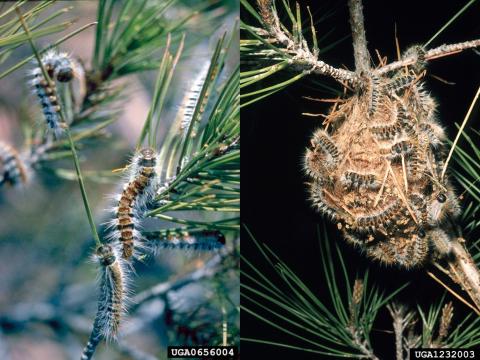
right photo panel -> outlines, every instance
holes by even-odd
[[[474,0],[456,2],[355,0],[327,1],[241,0],[240,31],[240,88],[243,141],[242,172],[241,352],[245,359],[405,359],[480,358],[480,70],[480,4]]]

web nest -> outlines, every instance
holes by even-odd
[[[425,264],[431,257],[448,254],[450,237],[457,236],[452,222],[459,213],[457,199],[448,178],[441,176],[446,154],[444,144],[445,134],[436,117],[435,102],[424,87],[424,51],[417,46],[406,53],[416,52],[419,60],[414,64],[389,76],[372,75],[366,81],[366,89],[357,92],[326,117],[330,132],[321,129],[317,130],[311,139],[311,147],[305,154],[305,170],[311,180],[309,186],[312,202],[316,208],[336,222],[347,240],[365,252],[368,256],[384,263],[409,268]]]

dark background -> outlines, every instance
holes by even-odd
[[[242,110],[242,221],[251,231],[258,241],[268,244],[320,298],[327,301],[327,292],[320,261],[320,250],[315,228],[323,220],[310,206],[301,166],[303,153],[313,131],[321,125],[322,118],[301,116],[302,112],[325,113],[329,108],[323,104],[303,99],[302,95],[320,98],[334,97],[318,89],[312,80],[322,81],[326,79],[316,76],[298,82],[288,88]],[[396,59],[395,42],[395,24],[402,52],[411,45],[426,43],[467,1],[364,1],[365,24],[369,49],[376,64],[375,48],[391,62]],[[463,53],[433,61],[428,67],[429,73],[455,83],[448,85],[429,76],[426,83],[439,104],[438,115],[452,140],[456,133],[454,122],[461,123],[480,83],[480,56],[469,49]],[[414,307],[418,302],[424,307],[439,300],[445,291],[422,270],[405,271],[387,267],[368,261],[345,243],[334,226],[328,225],[329,241],[339,243],[351,275],[362,274],[366,267],[370,267],[372,279],[388,292],[410,280],[411,285],[401,293],[400,299]],[[327,10],[336,9],[334,16],[316,26],[318,37],[333,28],[333,32],[323,45],[350,34],[347,1],[299,1],[303,11],[309,5],[316,20]],[[428,47],[480,38],[480,3],[472,6]],[[244,311],[241,318],[241,337],[262,339],[303,346],[307,345],[257,320]],[[261,354],[270,358],[318,359],[322,356],[243,341],[242,356],[246,359],[258,359]],[[376,355],[383,359],[394,359],[394,336],[377,330],[392,330],[390,315],[386,311],[380,313],[372,334]],[[321,58],[337,67],[343,66],[353,70],[353,53],[350,37]],[[243,234],[242,255],[268,273],[268,268],[245,230]],[[459,301],[454,301],[456,320],[468,311]],[[470,120],[469,126],[479,128],[478,105]],[[243,20],[248,24],[258,26],[243,10]],[[325,81],[339,89],[335,82]],[[255,306],[245,301],[247,305],[257,310]]]

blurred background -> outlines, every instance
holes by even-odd
[[[76,179],[72,177],[73,163],[68,159],[45,163],[34,175],[27,185],[16,188],[4,186],[0,191],[0,359],[78,359],[90,333],[97,306],[96,265],[89,261],[94,245]],[[239,313],[238,239],[235,231],[225,232],[227,244],[220,254],[188,254],[169,250],[146,258],[137,264],[133,292],[143,300],[132,309],[118,343],[101,344],[95,356],[99,359],[164,359],[167,345],[199,344],[220,345],[227,338],[228,345],[239,345]],[[99,140],[83,142],[78,147],[83,172],[101,171],[111,175],[97,179],[87,177],[86,188],[97,226],[103,232],[102,223],[108,220],[107,208],[112,205],[107,195],[118,193],[121,178],[111,171],[124,167],[131,156],[151,104],[157,70],[136,73],[114,80],[109,85],[123,88],[122,97],[113,105],[118,112],[118,120],[108,127]],[[231,32],[238,14],[237,0],[213,1],[184,1],[176,2],[165,11],[164,19],[175,19],[194,8],[199,11],[181,29],[186,35],[185,49],[174,74],[167,98],[158,135],[159,144],[173,123],[183,98],[201,66],[211,58],[217,39],[226,31]],[[34,65],[30,62],[0,79],[0,140],[20,150],[25,147],[25,123],[41,126],[42,114],[36,98],[27,82],[27,73]],[[75,20],[72,28],[34,40],[39,48],[43,48],[75,29],[96,20],[98,1],[58,1],[41,14],[42,20],[62,9],[67,9],[58,21]],[[92,26],[62,43],[59,49],[67,52],[90,68],[94,48],[96,28]],[[10,68],[33,52],[26,42],[13,50],[0,66],[0,72]],[[238,44],[226,60],[226,67],[233,69],[238,61]],[[147,227],[157,230],[170,226],[164,222],[154,221]],[[21,5],[24,13],[42,2],[29,2]],[[1,1],[0,13],[11,7],[15,2]],[[161,291],[153,294],[147,291],[160,283],[164,285]],[[15,18],[14,13],[0,19],[0,26]],[[151,58],[159,59],[164,49],[160,48]],[[123,1],[114,2],[119,8]],[[202,213],[195,217],[202,221]]]

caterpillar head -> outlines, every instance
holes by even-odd
[[[426,68],[427,62],[425,59],[425,52],[426,52],[424,47],[420,45],[414,45],[407,49],[403,55],[404,58],[413,57],[414,59],[414,64],[413,62],[412,68],[416,74],[420,73]]]
[[[151,148],[144,148],[140,151],[139,164],[141,166],[147,167],[151,167],[155,166],[156,155],[154,150]]]
[[[74,71],[73,67],[69,66],[64,67],[58,68],[58,70],[56,72],[56,79],[60,82],[68,82],[72,80],[74,76]]]
[[[98,258],[98,259],[103,266],[108,266],[113,264],[116,260],[116,259],[112,246],[105,244],[100,246],[96,249],[96,254]]]
[[[447,216],[453,217],[453,218],[459,215],[459,206],[456,195],[451,188],[447,187],[447,189],[439,189],[433,192],[427,206],[428,222],[430,225],[434,226],[439,224],[445,220]]]

